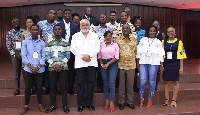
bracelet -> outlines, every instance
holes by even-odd
[[[12,56],[15,57],[15,54]]]
[[[102,67],[104,64],[101,64]]]

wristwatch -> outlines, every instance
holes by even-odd
[[[12,56],[15,57],[15,54]]]

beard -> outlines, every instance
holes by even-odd
[[[85,33],[89,32],[89,29],[81,29],[82,34],[83,33]]]

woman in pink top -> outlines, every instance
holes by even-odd
[[[105,44],[101,44],[100,51],[98,55],[98,58],[101,65],[100,70],[101,72],[104,85],[104,91],[106,102],[104,109],[108,109],[110,106],[110,112],[113,112],[114,110],[114,102],[113,104],[115,93],[115,82],[118,71],[117,61],[119,58],[119,47],[117,43],[114,43],[111,41],[112,37],[112,33],[109,31],[104,32]],[[109,105],[109,88],[110,90],[110,99],[111,101]]]

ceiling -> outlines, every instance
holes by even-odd
[[[108,2],[121,3],[136,4],[147,5],[151,6],[166,7],[180,9],[187,9],[191,10],[200,11],[200,0],[81,0],[83,1],[79,0],[0,0],[0,7],[6,7],[21,6],[25,5],[40,4],[50,3],[63,2],[105,2],[103,3]]]

